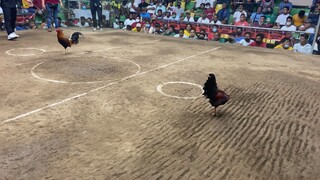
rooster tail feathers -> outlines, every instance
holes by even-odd
[[[80,35],[84,37],[82,33],[78,32],[74,32],[71,36],[70,38],[71,40],[74,44],[78,44],[79,42],[79,37]]]
[[[203,89],[204,91],[203,95],[207,97],[211,97],[215,95],[218,88],[217,87],[216,79],[214,74],[209,74],[209,76],[207,80],[204,85]]]

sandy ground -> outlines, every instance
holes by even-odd
[[[42,31],[25,31],[20,33],[21,38],[13,42],[6,41],[4,33],[0,34],[0,145],[0,179],[164,179],[254,179],[317,180],[320,175],[320,90],[320,58],[315,56],[307,56],[290,52],[236,46],[203,41],[185,40],[119,31],[108,30],[101,32],[83,31],[85,38],[80,40],[80,44],[72,48],[65,53],[63,48],[57,43],[55,34]],[[201,90],[197,85],[203,85],[209,72],[215,72],[219,87],[231,95],[231,100],[218,110],[220,115],[216,117],[212,117],[212,109],[206,99],[199,97]],[[40,48],[47,52],[34,49],[26,50],[21,48]],[[161,89],[163,94],[157,92],[157,87]],[[69,36],[72,30],[65,30]]]

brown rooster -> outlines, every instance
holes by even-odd
[[[75,45],[79,43],[79,37],[80,35],[84,37],[82,33],[78,32],[74,32],[71,36],[72,37],[68,38],[64,37],[64,35],[61,29],[57,29],[56,31],[57,33],[57,37],[58,41],[65,49],[65,50],[69,47],[70,47],[75,44]]]
[[[217,115],[216,110],[217,107],[221,105],[223,105],[228,101],[230,96],[228,95],[223,91],[218,89],[215,76],[214,74],[209,74],[209,76],[207,80],[204,85],[203,89],[204,91],[203,95],[207,98],[208,98],[211,105],[214,106],[214,115]]]

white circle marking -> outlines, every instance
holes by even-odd
[[[182,99],[188,100],[189,99],[196,99],[202,96],[203,90],[201,85],[193,83],[187,82],[178,81],[174,81],[172,82],[168,82],[161,84],[158,85],[156,89],[157,89],[158,92],[165,96],[173,98]],[[167,94],[166,93],[162,91],[163,86],[167,85],[169,84],[183,84],[192,85],[200,88],[201,90],[201,94],[199,96],[187,97],[175,96]]]

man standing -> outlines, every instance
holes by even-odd
[[[4,18],[5,22],[5,26],[8,36],[8,40],[12,40],[18,38],[20,37],[15,33],[16,22],[17,10],[16,8],[19,7],[21,7],[22,3],[22,1],[20,0],[1,0],[1,4],[0,4],[3,10]]]
[[[48,32],[52,32],[52,24],[54,21],[55,25],[55,28],[57,28],[59,27],[58,16],[58,6],[59,2],[62,8],[63,6],[62,1],[60,0],[42,0],[42,6],[45,7],[45,8],[47,12],[47,22]]]
[[[98,14],[98,25],[100,30],[102,30],[102,5],[100,0],[90,0],[90,6],[93,22],[93,31],[97,30],[97,21],[96,14]]]

